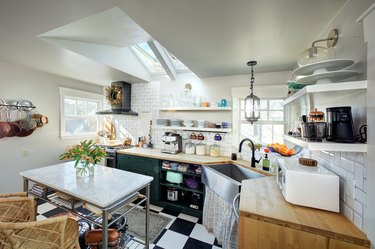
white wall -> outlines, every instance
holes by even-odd
[[[372,11],[364,20],[364,25],[365,39],[368,45],[367,64],[368,90],[367,88],[367,103],[368,139],[367,144],[368,148],[367,159],[366,165],[367,163],[367,190],[368,188],[367,202],[368,204],[364,214],[365,218],[365,224],[367,232],[369,238],[372,242],[372,248],[375,248],[375,193],[374,195],[375,187],[375,166],[374,168],[375,156],[374,152],[375,150],[375,97],[374,99],[375,91],[375,35],[374,31],[375,19],[375,7]]]
[[[0,98],[7,99],[25,99],[29,100],[36,106],[39,113],[46,115],[49,119],[49,123],[43,127],[37,129],[34,133],[27,137],[8,137],[0,139],[0,192],[2,193],[22,190],[22,180],[18,173],[21,171],[44,166],[52,164],[59,163],[58,155],[62,153],[66,146],[79,141],[71,140],[60,140],[59,135],[59,86],[98,93],[102,93],[102,88],[98,86],[66,78],[61,77],[14,65],[4,62],[0,62]]]

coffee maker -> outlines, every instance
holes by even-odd
[[[180,134],[178,134],[171,132],[165,132],[165,135],[162,136],[162,140],[163,142],[161,152],[163,153],[176,154],[182,151],[182,138]]]
[[[327,113],[327,123],[326,140],[330,141],[342,143],[355,143],[354,132],[353,122],[351,110],[351,106],[346,106],[344,107],[332,107],[326,109]]]

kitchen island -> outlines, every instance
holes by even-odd
[[[65,194],[73,198],[71,202],[72,204],[70,211],[75,212],[75,202],[79,201],[87,203],[101,210],[102,222],[103,248],[108,249],[108,221],[109,215],[120,207],[130,202],[137,194],[141,189],[145,189],[146,195],[144,199],[146,204],[145,235],[145,242],[146,248],[149,248],[149,238],[148,234],[149,226],[149,188],[150,182],[154,179],[151,177],[137,174],[108,167],[96,165],[94,175],[89,177],[77,177],[74,166],[74,162],[68,162],[50,166],[24,171],[20,173],[24,181],[24,191],[26,192],[30,190],[29,181],[42,185],[48,188]]]
[[[364,233],[360,230],[351,222],[341,214],[327,211],[295,205],[286,202],[277,186],[275,177],[265,177],[256,179],[242,181],[241,195],[239,209],[239,249],[251,249],[260,248],[264,249],[273,248],[280,248],[296,249],[300,248],[309,249],[340,249],[359,249],[370,248],[370,242]]]

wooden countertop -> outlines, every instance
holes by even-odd
[[[239,215],[251,218],[300,230],[350,242],[361,246],[370,247],[370,243],[365,234],[346,218],[342,214],[290,204],[284,200],[283,196],[277,186],[275,177],[265,177],[261,178],[242,181],[241,193],[239,209]]]
[[[263,171],[261,165],[256,165],[256,168],[250,168],[250,162],[241,159],[232,161],[230,157],[213,157],[206,155],[205,156],[185,154],[185,153],[172,154],[162,153],[160,149],[137,148],[133,148],[125,149],[117,151],[117,153],[146,157],[164,160],[174,161],[188,163],[209,165],[210,164],[216,164],[231,163],[239,165],[255,171],[262,174],[267,175],[274,175],[269,172]]]

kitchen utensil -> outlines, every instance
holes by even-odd
[[[216,144],[218,143],[213,143],[215,144],[210,145],[210,156],[215,157],[221,156],[220,155],[220,145]]]
[[[36,121],[36,125],[37,127],[41,127],[46,124],[48,123],[48,117],[41,114],[37,114],[39,113],[35,114],[32,114],[31,117]]]
[[[202,133],[199,133],[197,137],[198,140],[204,140],[205,137],[204,136]]]
[[[216,135],[215,133],[214,140],[217,141],[221,141],[222,139],[221,135],[218,133]]]
[[[354,131],[352,115],[350,106],[343,107],[332,107],[326,109],[327,113],[327,140],[342,143],[354,143],[355,141],[354,135]]]
[[[314,74],[317,70],[324,69],[328,71],[334,71],[346,68],[353,64],[354,62],[353,60],[349,59],[332,59],[330,60],[326,60],[302,66],[293,71],[294,76],[295,75],[309,75]]]
[[[0,122],[0,138],[2,138],[7,137],[7,136],[9,133],[11,129],[11,127],[9,123],[7,122]]]
[[[324,137],[325,139],[326,129],[326,123],[324,122],[304,122],[306,123],[302,123],[302,127],[303,131],[302,133],[304,137],[305,138],[309,141],[321,142]]]
[[[187,177],[185,180],[185,185],[189,188],[193,189],[197,189],[199,186],[199,181],[193,177]]]
[[[176,154],[182,151],[182,138],[180,134],[178,134],[171,132],[165,132],[165,135],[162,136],[162,140],[163,142],[161,150],[162,153]]]
[[[19,124],[17,123],[19,122],[8,122],[9,126],[10,124],[10,129],[6,136],[9,137],[17,136],[21,131],[21,128]]]
[[[194,132],[190,134],[190,139],[194,140],[198,138],[197,137],[195,133]]]
[[[310,112],[309,115],[309,121],[312,122],[324,122],[324,116],[325,116],[324,112],[316,110],[318,109],[316,108],[315,107],[314,111]]]
[[[197,123],[198,128],[204,128],[205,126],[206,121],[204,120],[198,120]]]
[[[230,124],[229,122],[225,121],[224,120],[221,124],[222,128],[229,128]]]
[[[168,171],[166,175],[166,180],[171,183],[179,184],[183,182],[183,175],[180,173]]]
[[[202,142],[198,142],[200,143],[196,144],[196,154],[199,155],[205,155],[206,151],[206,145]]]
[[[188,154],[195,154],[195,144],[191,142],[193,141],[190,140],[186,143],[185,148],[185,153]]]
[[[178,190],[175,188],[168,188],[167,191],[167,199],[170,201],[178,201]]]
[[[210,128],[216,128],[216,124],[211,122],[207,122],[207,127]]]
[[[35,107],[33,105],[31,101],[27,100],[21,100],[19,101],[18,101],[17,105],[17,109],[20,111],[28,112],[32,111]]]

